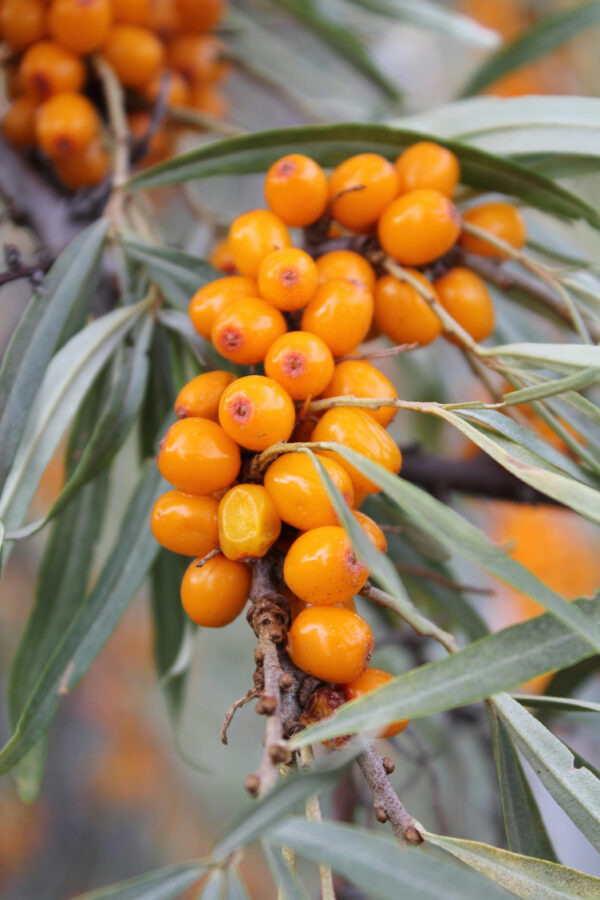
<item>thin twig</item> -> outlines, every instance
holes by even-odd
[[[221,553],[221,549],[218,547],[210,551],[203,557],[197,561],[196,566],[199,568],[206,564],[210,560]]]
[[[368,741],[363,740],[364,748],[357,758],[357,762],[373,796],[373,802],[378,821],[389,821],[395,835],[400,841],[408,843],[421,843],[423,839],[423,826],[407,812],[393,788],[389,780],[382,758]]]
[[[220,733],[221,740],[224,745],[228,745],[227,731],[236,712],[236,711],[244,706],[249,702],[259,696],[258,688],[254,687],[249,689],[245,695],[234,702],[226,712]]]
[[[380,359],[398,355],[402,353],[411,351],[418,348],[418,343],[406,343],[383,349],[376,350],[369,352],[350,354],[337,358],[335,362],[363,360]]]
[[[168,118],[186,125],[203,130],[212,132],[226,137],[237,136],[247,132],[240,126],[192,108],[186,107],[178,106],[176,107],[169,107],[165,110]]]
[[[24,278],[29,278],[35,280],[42,277],[44,273],[48,271],[54,260],[48,258],[36,264],[25,266],[19,266],[0,273],[0,287],[12,281]]]
[[[330,866],[323,864],[319,864],[319,870],[321,893],[321,900],[336,900],[332,871]],[[305,806],[306,817],[308,821],[318,822],[322,822],[322,817],[318,792],[307,799]],[[310,746],[300,748],[299,754],[301,767],[306,768],[311,768],[314,764],[314,758],[312,748]]]
[[[483,595],[494,595],[494,588],[480,587],[456,582],[450,578],[434,571],[422,567],[401,563],[394,563],[399,572],[432,581],[455,590],[467,593]]]
[[[453,635],[440,628],[420,613],[408,599],[393,598],[386,592],[367,583],[360,592],[361,595],[381,606],[392,609],[420,635],[430,637],[446,648],[449,653],[456,652],[460,649]]]

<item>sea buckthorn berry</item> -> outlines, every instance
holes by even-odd
[[[460,178],[460,168],[458,160],[454,153],[438,144],[428,141],[422,141],[414,144],[409,147],[397,158],[395,166],[399,179],[400,194],[419,189],[433,189],[450,198],[453,194]]]
[[[218,423],[203,418],[187,418],[174,423],[169,429],[162,443],[158,458],[158,467],[164,478],[180,490],[193,494],[208,494],[229,487],[237,477],[241,466],[240,452],[237,445]]]
[[[107,174],[109,162],[108,156],[99,140],[93,140],[82,153],[70,155],[56,161],[55,166],[57,174],[64,185],[72,190],[77,190],[84,187],[89,187],[100,183]]]
[[[389,682],[393,679],[392,675],[382,670],[373,667],[369,667],[356,679],[348,683],[344,684],[344,692],[347,701],[353,700],[363,696],[381,687]],[[409,723],[409,719],[395,721],[378,732],[377,736],[383,738],[391,738],[403,731]]]
[[[271,497],[262,485],[254,484],[239,484],[230,489],[220,501],[218,512],[219,543],[223,554],[230,559],[258,558],[264,556],[279,536],[281,529],[281,521]]]
[[[287,248],[273,251],[262,260],[258,273],[258,284],[260,295],[282,311],[293,311],[305,307],[317,289],[317,271],[315,263],[309,255],[300,249]]]
[[[314,429],[312,436],[312,441],[335,441],[363,455],[394,474],[399,472],[402,461],[401,453],[397,445],[383,427],[366,412],[356,408],[338,407],[327,410]],[[356,492],[371,493],[378,493],[380,488],[337,454],[331,453],[332,457],[347,470],[351,477]]]
[[[255,364],[263,361],[271,344],[286,331],[286,323],[282,313],[266,301],[258,297],[249,297],[237,301],[227,308],[216,318],[211,331],[211,340],[220,354],[231,361],[244,365]]]
[[[196,376],[181,389],[174,403],[175,412],[178,418],[195,417],[210,419],[214,421],[218,421],[218,409],[220,397],[227,386],[235,380],[235,374],[222,370],[213,370]]]
[[[183,25],[186,30],[197,32],[202,32],[210,30],[219,23],[226,10],[226,4],[225,0],[176,0],[176,6]]]
[[[2,0],[0,7],[0,33],[4,41],[16,50],[22,50],[34,42],[39,40],[45,35],[45,18],[46,14],[45,3],[40,0]]]
[[[146,166],[155,164],[164,160],[172,153],[172,141],[170,133],[164,124],[153,133],[147,145],[147,150],[139,161],[139,165]],[[129,132],[133,137],[143,139],[144,143],[152,125],[152,117],[150,112],[141,110],[130,113],[127,117]]]
[[[374,288],[376,279],[374,269],[367,260],[359,254],[349,250],[336,250],[326,253],[317,259],[316,263],[319,285],[334,279],[343,278],[356,282],[361,282],[372,292]]]
[[[37,107],[36,100],[26,94],[14,100],[8,108],[2,120],[2,132],[9,141],[15,145],[22,148],[34,145],[36,140],[35,122]]]
[[[151,0],[111,0],[112,13],[114,22],[118,24],[123,24],[142,25],[147,24],[147,19],[150,12],[151,4]]]
[[[224,239],[218,243],[209,256],[209,262],[216,268],[227,275],[233,275],[235,272],[235,264],[231,252],[228,239]],[[254,295],[257,291],[253,290],[250,294]]]
[[[68,92],[52,96],[40,106],[36,114],[36,137],[41,148],[53,159],[60,159],[70,155],[83,153],[96,136],[98,129],[98,118],[94,105],[85,97],[76,93]]]
[[[132,25],[115,25],[109,30],[102,48],[102,53],[114,70],[119,79],[125,87],[139,88],[148,82],[157,74],[164,62],[164,51],[163,46],[159,39],[148,29]]]
[[[142,94],[150,103],[156,103],[161,93],[163,80],[164,78],[168,78],[168,83],[165,101],[167,106],[172,108],[189,105],[190,92],[190,88],[187,82],[179,72],[165,70],[158,73],[146,84],[141,89]]]
[[[384,553],[387,551],[387,540],[383,531],[377,523],[365,514],[359,511],[354,511],[353,515],[373,545],[379,552]]]
[[[329,687],[322,686],[315,689],[305,706],[299,720],[304,727],[308,727],[329,717],[345,703],[345,697],[341,689],[333,689]],[[348,735],[321,742],[330,749],[339,749],[345,746],[350,739]]]
[[[107,35],[112,19],[112,12],[109,0],[52,0],[48,12],[47,22],[49,32],[61,45],[78,54],[84,54],[89,53],[101,46]]]
[[[227,434],[243,447],[256,451],[262,451],[274,443],[288,440],[294,426],[295,412],[293,403],[288,393],[275,381],[265,376],[245,376],[237,380],[227,387],[221,397],[219,405],[219,422]]]
[[[434,283],[441,304],[447,311],[470,335],[476,341],[482,341],[493,333],[495,317],[493,302],[485,283],[477,274],[464,267],[454,267]]]
[[[44,100],[55,94],[80,90],[85,82],[85,68],[81,59],[70,51],[51,41],[40,41],[27,49],[22,58],[19,68],[19,78],[24,91],[39,100]]]
[[[341,603],[357,594],[367,581],[369,569],[356,555],[349,538],[344,529],[338,526],[320,526],[304,533],[295,540],[285,557],[283,574],[285,582],[292,592],[305,602],[316,605],[327,605]]]
[[[300,612],[292,624],[288,633],[288,651],[293,661],[300,669],[322,680],[339,684],[352,682],[365,670],[374,648],[374,638],[368,623],[356,613],[339,606],[311,606]]]
[[[335,367],[332,378],[322,394],[322,398],[328,398],[342,396],[353,396],[359,398],[387,398],[394,399],[398,396],[394,386],[390,380],[374,366],[364,360],[349,360],[338,363]],[[375,420],[385,427],[391,422],[397,411],[392,407],[382,407],[378,409],[365,409]]]
[[[168,41],[181,31],[183,26],[176,4],[176,0],[150,0],[150,4],[147,16],[145,22],[146,27],[153,31],[164,41]],[[128,2],[128,0],[123,0],[123,2]]]
[[[181,34],[170,42],[167,49],[167,62],[169,67],[180,73],[187,81],[193,84],[222,79],[228,70],[228,65],[223,59],[224,47],[220,40],[212,36],[201,36],[186,34]]]
[[[211,83],[192,84],[190,91],[189,104],[191,107],[216,118],[223,118],[227,115],[228,109],[228,104],[226,99],[217,86]]]
[[[229,233],[230,247],[236,267],[244,276],[257,277],[262,260],[273,250],[290,247],[292,242],[287,228],[283,221],[271,211],[258,209],[247,212],[237,217],[231,225]]]
[[[195,559],[186,570],[181,586],[181,599],[184,610],[193,622],[202,627],[223,627],[233,622],[243,610],[247,601],[251,578],[250,570],[244,563],[227,559],[223,554],[218,554],[199,567]]]
[[[312,461],[306,453],[292,452],[281,455],[269,466],[264,479],[264,485],[272,499],[282,520],[288,524],[302,531],[308,531],[323,526],[339,524],[338,518]],[[333,460],[317,454],[320,461],[350,508],[354,505],[354,489],[349,475],[343,467]]]
[[[378,280],[375,290],[375,308],[374,319],[378,327],[396,344],[409,344],[416,343],[422,346],[429,344],[441,334],[442,328],[440,320],[424,298],[407,282],[403,282],[391,275],[386,275]],[[436,296],[435,290],[420,272],[413,270],[408,271]]]
[[[199,289],[190,301],[188,312],[193,325],[197,332],[207,339],[210,337],[213,324],[221,312],[238,300],[257,295],[257,284],[251,279],[241,276],[232,276],[218,279]]]
[[[276,161],[267,172],[264,188],[267,202],[271,210],[275,213],[290,227],[304,227],[311,224],[321,217],[325,211],[328,200],[328,189],[327,178],[321,167],[313,159],[301,154],[290,154]]]
[[[151,528],[156,541],[172,552],[201,558],[219,546],[217,516],[219,503],[213,496],[196,496],[173,490],[165,493],[156,502],[151,513]]]
[[[527,236],[526,226],[520,211],[513,205],[503,202],[493,202],[474,207],[464,213],[464,221],[490,232],[493,236],[501,239],[519,251],[525,244]],[[479,255],[507,257],[509,256],[484,239],[463,232],[460,238],[460,245]]]
[[[356,348],[368,333],[373,314],[373,296],[363,283],[342,278],[331,280],[320,286],[304,311],[301,323],[302,330],[315,334],[325,342],[335,357],[343,356]]]
[[[266,375],[280,383],[294,400],[303,400],[311,396],[318,396],[329,382],[334,371],[334,361],[329,347],[316,335],[303,331],[284,333],[272,343],[266,355],[264,363]]]
[[[397,198],[383,211],[378,226],[378,234],[381,245],[385,252],[404,265],[414,266],[426,264],[436,259],[448,251],[459,237],[461,224],[460,216],[452,201],[436,190],[422,189],[408,192]]]
[[[398,177],[393,165],[379,154],[366,153],[354,156],[341,163],[332,173],[329,180],[329,193],[332,215],[341,225],[355,232],[363,232],[370,229],[375,223],[384,210],[399,193]]]

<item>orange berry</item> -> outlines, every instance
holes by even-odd
[[[334,370],[334,361],[328,346],[316,335],[304,331],[296,331],[283,334],[272,343],[264,359],[265,373],[280,384],[294,400],[304,400],[311,396],[318,396],[330,380]]]
[[[2,120],[2,132],[9,141],[15,145],[22,148],[34,145],[36,141],[35,123],[37,104],[33,98],[26,94],[14,100],[8,108]]]
[[[193,494],[209,494],[230,486],[237,477],[241,466],[241,459],[238,446],[225,432],[219,424],[205,418],[187,418],[174,423],[169,429],[162,443],[158,458],[158,467],[164,478],[180,490]]]
[[[366,412],[357,408],[337,407],[326,411],[314,430],[312,436],[312,441],[335,441],[361,454],[396,475],[400,470],[402,459],[401,453],[397,445],[383,427]],[[336,453],[326,453],[331,456],[350,473],[356,492],[378,493],[381,489]]]
[[[68,49],[78,54],[84,54],[89,53],[101,46],[107,36],[112,20],[112,10],[109,0],[52,0],[48,13],[47,23],[49,31],[56,41]]]
[[[316,263],[319,285],[334,279],[344,278],[356,282],[361,282],[372,292],[374,288],[376,279],[374,269],[367,260],[359,254],[349,250],[337,250],[328,252],[317,259]]]
[[[254,484],[241,484],[235,486],[228,491],[219,503],[218,516],[219,541],[222,552],[230,559],[258,558],[265,555],[279,536],[281,529],[281,520],[270,496],[262,485]]]
[[[286,248],[271,252],[262,260],[258,272],[258,284],[260,295],[279,309],[289,311],[301,309],[310,301],[317,287],[317,271],[315,263],[309,255],[300,249]]]
[[[373,545],[379,552],[384,553],[387,551],[387,540],[383,531],[377,523],[365,514],[359,511],[354,511],[353,515]]]
[[[193,622],[203,627],[222,627],[234,621],[244,608],[247,601],[251,578],[250,570],[244,563],[231,560],[220,554],[213,557],[201,566],[197,566],[198,560],[194,560],[187,569],[181,584],[181,600],[184,610]]]
[[[191,85],[189,103],[191,107],[216,118],[224,118],[228,112],[228,105],[226,100],[219,88],[213,84],[209,83]]]
[[[193,325],[197,332],[209,340],[214,322],[221,313],[236,301],[249,297],[257,296],[257,284],[251,279],[241,276],[231,276],[218,279],[207,284],[196,292],[190,302],[188,312]]]
[[[461,222],[460,215],[451,201],[437,190],[421,189],[406,193],[394,200],[382,213],[378,226],[379,240],[384,251],[404,265],[414,266],[429,263],[446,253],[454,244],[460,233]]]
[[[175,490],[171,490],[162,495],[155,503],[151,515],[151,528],[156,541],[172,552],[201,558],[219,546],[217,519],[218,502],[213,496],[195,496]]]
[[[218,243],[209,256],[209,262],[215,267],[227,275],[233,275],[235,272],[235,264],[231,252],[228,239],[223,239]],[[251,293],[254,294],[257,292],[253,289]]]
[[[357,594],[367,581],[369,571],[367,566],[356,556],[348,535],[342,527],[335,525],[326,525],[311,529],[298,537],[293,543],[285,557],[283,573],[286,585],[304,602],[316,605],[327,605],[341,603]]]
[[[82,153],[69,155],[63,159],[57,160],[55,164],[56,173],[64,185],[73,191],[85,187],[89,187],[100,183],[105,177],[108,171],[109,159],[107,154],[99,140],[93,140]]]
[[[223,59],[224,45],[220,40],[212,36],[201,36],[189,34],[180,34],[171,41],[167,48],[167,62],[169,67],[180,73],[188,82],[194,84],[221,79],[227,73],[228,65]]]
[[[368,231],[375,223],[384,210],[398,194],[399,187],[397,175],[393,165],[382,156],[372,153],[366,153],[351,157],[337,167],[329,178],[329,193],[332,215],[341,225],[355,232]]]
[[[172,108],[189,105],[190,89],[188,84],[181,74],[175,71],[165,70],[156,74],[147,84],[143,85],[141,92],[144,97],[151,103],[155,103],[160,95],[162,87],[163,79],[168,76],[168,85],[166,95],[166,105]]]
[[[380,669],[369,667],[357,678],[348,683],[344,684],[344,692],[347,701],[357,699],[386,684],[393,679],[392,675]],[[377,736],[383,738],[391,738],[403,731],[409,723],[410,719],[396,721],[392,723],[379,732]]]
[[[429,344],[441,334],[442,328],[440,320],[424,298],[417,291],[413,286],[388,274],[378,280],[375,291],[375,323],[395,344],[408,344],[417,343],[422,346]],[[408,271],[435,295],[435,290],[420,272],[413,270]]]
[[[112,13],[114,23],[121,24],[145,25],[151,8],[151,0],[111,0]]]
[[[471,336],[476,341],[482,341],[491,335],[494,329],[495,316],[493,302],[485,283],[478,275],[464,267],[454,267],[434,283],[441,304],[447,311]]]
[[[182,30],[182,22],[176,6],[176,0],[150,0],[150,5],[145,23],[146,27],[156,33],[163,41],[167,41],[174,37],[174,35]],[[123,0],[126,4],[129,0]]]
[[[221,395],[227,386],[235,380],[235,375],[229,372],[221,370],[214,370],[198,375],[182,387],[175,401],[174,407],[177,418],[196,417],[210,419],[214,421],[218,421],[218,406]]]
[[[147,151],[137,164],[144,166],[152,165],[165,160],[172,152],[172,142],[170,134],[165,126],[161,126],[155,131],[150,139]],[[139,138],[145,138],[149,131],[152,120],[151,113],[144,111],[139,111],[128,114],[127,118],[129,131],[132,136]]]
[[[176,0],[176,6],[184,29],[196,32],[203,32],[211,29],[218,24],[221,19],[224,15],[226,10],[226,4],[225,0]]]
[[[244,365],[255,364],[263,361],[271,344],[286,331],[286,323],[282,313],[266,301],[258,297],[249,297],[237,301],[220,313],[213,325],[211,332],[211,340],[220,354],[231,361]]]
[[[279,441],[287,441],[292,431],[295,419],[295,412],[292,400],[284,389],[273,380],[264,376],[245,376],[237,380],[227,387],[221,397],[219,405],[219,422],[228,435],[244,447],[251,450],[260,451]]]
[[[40,41],[27,49],[22,58],[19,68],[19,78],[24,91],[39,100],[44,100],[55,94],[80,90],[85,82],[85,68],[83,62],[76,55],[51,41]]]
[[[328,189],[327,178],[321,167],[312,159],[301,154],[290,154],[276,161],[267,172],[264,188],[267,202],[271,210],[275,213],[288,225],[294,227],[304,227],[313,223],[323,215],[327,206],[328,198]]]
[[[137,88],[141,87],[148,82],[157,74],[164,62],[164,49],[160,40],[149,29],[133,25],[116,25],[111,28],[106,36],[102,49],[102,53],[114,70],[119,79],[125,87]]]
[[[342,396],[353,396],[359,398],[397,398],[397,393],[391,381],[374,366],[368,362],[360,360],[349,360],[338,363],[335,367],[332,378],[321,396],[327,398]],[[379,409],[365,409],[375,420],[385,427],[390,423],[398,411],[392,407],[383,407]]]
[[[0,7],[0,33],[4,41],[14,49],[19,51],[36,41],[40,40],[45,35],[45,4],[40,0],[2,0]]]
[[[41,148],[53,159],[60,159],[70,155],[83,153],[96,136],[98,129],[98,119],[95,107],[85,96],[71,92],[65,92],[51,97],[40,106],[36,114],[35,128],[37,141]]]
[[[331,280],[320,286],[304,311],[301,323],[302,330],[316,334],[326,343],[335,357],[343,356],[356,348],[368,333],[373,314],[373,296],[362,282],[356,282],[343,278]]]
[[[493,236],[501,239],[519,251],[525,244],[527,237],[526,225],[520,212],[515,206],[504,202],[492,202],[475,207],[465,212],[463,217],[465,222],[476,226],[490,232]],[[506,254],[484,239],[463,233],[460,238],[460,245],[473,252],[485,256],[497,256],[509,258]]]
[[[281,455],[269,466],[264,479],[264,485],[272,499],[282,520],[301,531],[306,531],[323,526],[339,524],[338,518],[312,461],[306,453],[292,452]],[[328,474],[341,493],[348,506],[352,508],[354,501],[354,490],[349,474],[341,465],[333,460],[317,454]]]
[[[422,141],[414,144],[407,148],[397,159],[395,165],[399,180],[400,193],[421,189],[433,189],[447,197],[451,197],[460,179],[460,166],[457,158],[454,153],[438,144],[428,141]]]
[[[355,680],[366,668],[374,647],[374,638],[368,623],[353,611],[337,606],[311,606],[301,611],[292,624],[288,633],[288,651],[293,661],[300,669],[322,680],[342,684]]]
[[[257,209],[245,213],[237,217],[230,226],[229,235],[230,247],[236,267],[244,276],[257,277],[262,260],[273,250],[290,247],[292,243],[287,227],[280,218],[270,211]]]

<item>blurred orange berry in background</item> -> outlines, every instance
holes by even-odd
[[[44,37],[46,9],[43,0],[2,0],[0,7],[0,33],[3,40],[15,50],[19,51]]]
[[[112,19],[112,12],[110,0],[52,0],[48,9],[47,22],[48,30],[58,43],[78,54],[87,54],[99,48],[106,38]]]
[[[19,66],[19,77],[23,90],[38,100],[44,100],[52,95],[64,92],[72,92],[80,90],[83,86],[85,81],[85,67],[79,56],[51,41],[43,40],[33,45],[24,53]]]
[[[87,98],[77,93],[67,92],[52,96],[38,108],[35,122],[36,138],[41,148],[53,159],[60,159],[75,154],[83,153],[97,135],[99,124],[95,107]]]
[[[514,205],[503,202],[494,202],[480,205],[466,211],[463,217],[465,223],[471,224],[490,232],[494,237],[499,238],[517,250],[521,249],[525,244],[527,237],[526,225],[520,212]],[[509,254],[501,250],[482,238],[463,232],[460,238],[460,244],[468,250],[483,256],[497,256],[509,258]]]
[[[159,39],[148,29],[133,25],[115,25],[109,31],[102,47],[103,54],[114,70],[119,79],[125,87],[139,88],[150,81],[159,71],[164,62],[164,48]]]

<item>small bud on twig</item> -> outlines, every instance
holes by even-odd
[[[259,778],[255,775],[249,775],[246,779],[245,783],[245,787],[247,791],[250,795],[254,797],[258,794],[260,786],[260,782]]]
[[[388,815],[383,807],[377,807],[375,813],[377,821],[383,824],[388,821]]]
[[[395,765],[393,761],[388,757],[384,757],[382,761],[383,767],[385,771],[388,775],[393,773],[395,769]]]

